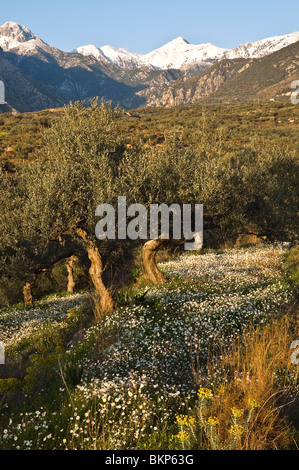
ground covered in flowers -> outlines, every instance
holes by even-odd
[[[7,361],[5,378],[0,379],[0,449],[137,449],[178,448],[176,416],[187,413],[195,403],[198,388],[202,386],[212,387],[224,380],[221,370],[206,371],[207,361],[220,356],[241,340],[243,331],[251,325],[262,328],[287,307],[293,295],[283,270],[283,258],[286,248],[281,245],[261,245],[215,252],[211,250],[203,254],[186,254],[159,265],[170,282],[162,286],[131,286],[119,299],[119,307],[113,314],[102,318],[96,323],[91,319],[85,293],[61,297],[55,296],[37,303],[31,308],[16,307],[0,310],[0,339],[5,344]],[[78,340],[71,340],[79,330]]]

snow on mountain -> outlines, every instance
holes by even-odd
[[[139,67],[143,65],[143,55],[132,52],[123,48],[118,49],[109,45],[107,45],[100,48],[105,57],[109,59],[112,63],[124,67]]]
[[[158,69],[179,69],[186,66],[197,64],[212,64],[225,58],[229,59],[242,58],[259,58],[276,51],[293,43],[299,41],[299,32],[295,32],[287,35],[271,37],[251,43],[242,44],[233,49],[229,49],[218,47],[210,43],[201,44],[197,45],[191,44],[180,36],[161,47],[144,55],[134,53],[125,49],[118,49],[111,46],[105,46],[98,48],[94,46],[83,46],[83,48],[78,48],[77,52],[96,57],[101,53],[113,64],[123,67],[135,67],[152,66]]]
[[[286,35],[276,36],[264,39],[251,43],[242,44],[233,49],[228,51],[225,55],[225,58],[231,59],[238,58],[259,58],[282,49],[282,48],[299,41],[299,32],[295,32]]]
[[[96,58],[97,59],[103,58],[105,57],[100,48],[97,47],[93,45],[85,45],[87,46],[82,46],[76,49],[74,52],[77,52],[85,56],[92,56]]]
[[[138,67],[151,66],[158,69],[167,69],[171,68],[178,69],[185,65],[193,63],[205,62],[208,60],[219,60],[228,49],[219,48],[210,44],[193,45],[188,43],[184,38],[178,37],[160,48],[145,55],[141,54],[137,54],[122,48],[118,49],[109,45],[100,47],[92,46],[83,46],[76,49],[77,52],[86,55],[91,55],[98,59],[102,54],[113,64],[123,67]]]
[[[248,58],[259,58],[269,54],[289,45],[299,41],[299,32],[295,32],[290,34],[279,36],[275,36],[250,43],[242,44],[233,49],[229,49],[218,47],[210,43],[200,44],[191,44],[181,37],[176,38],[163,46],[144,55],[135,53],[122,48],[118,49],[112,46],[108,45],[101,47],[97,47],[93,45],[88,45],[77,48],[75,52],[85,56],[93,56],[96,60],[103,61],[107,61],[115,65],[125,68],[130,68],[153,67],[159,69],[179,69],[194,65],[200,65],[209,66],[223,59]],[[49,46],[36,36],[26,27],[14,22],[7,22],[0,27],[0,46],[5,50],[13,50],[19,54],[31,54],[41,49],[55,51]]]
[[[200,63],[208,61],[219,60],[222,58],[227,49],[217,47],[209,43],[205,44],[195,45],[189,43],[181,37],[178,37],[160,48],[149,53],[144,56],[144,61],[160,69],[167,69],[171,68],[178,69],[186,65],[194,63]]]
[[[0,36],[0,48],[1,46],[4,50],[8,50],[19,46],[21,43],[14,39],[10,38],[6,36]]]
[[[144,66],[141,54],[137,54],[130,51],[122,48],[118,49],[110,45],[99,47],[92,45],[88,45],[86,46],[82,46],[76,49],[76,53],[77,52],[86,56],[92,56],[97,59],[104,58],[113,64],[123,67],[140,67]]]
[[[4,50],[9,50],[18,48],[23,53],[46,45],[43,41],[36,36],[26,27],[17,23],[13,22],[7,22],[0,27],[0,47]]]
[[[1,26],[0,29],[0,37],[3,38],[7,38],[7,40],[11,40],[12,42],[19,43],[23,43],[32,39],[36,38],[30,30],[24,26],[21,25],[17,23],[11,22],[7,22]]]

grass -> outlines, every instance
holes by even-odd
[[[290,362],[291,353],[290,346],[294,332],[290,327],[289,315],[285,315],[271,322],[263,331],[251,328],[243,334],[243,344],[239,344],[231,351],[220,359],[209,364],[210,374],[216,369],[221,371],[221,382],[211,389],[211,395],[208,400],[198,399],[198,404],[192,411],[193,425],[188,424],[182,427],[181,444],[186,448],[193,448],[255,450],[298,448],[298,415],[294,411],[298,406],[298,367]]]

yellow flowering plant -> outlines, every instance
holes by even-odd
[[[210,416],[207,421],[207,424],[210,426],[215,426],[219,424],[219,420],[216,418],[212,416]]]
[[[231,410],[231,411],[233,418],[237,419],[238,418],[242,417],[244,413],[244,409],[240,409],[233,407]]]
[[[252,398],[249,398],[248,401],[248,407],[252,409],[256,409],[260,407],[261,406],[259,402],[256,400]]]
[[[237,424],[233,424],[229,429],[229,433],[233,436],[239,437],[240,436],[243,434],[245,430],[243,426]]]
[[[207,388],[200,388],[197,393],[198,396],[200,400],[204,400],[211,399],[213,395],[211,390]]]
[[[178,415],[176,418],[178,424],[182,426],[191,427],[195,425],[195,419],[194,417],[190,417],[187,415]]]

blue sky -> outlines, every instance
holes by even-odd
[[[110,44],[116,47],[123,47],[138,53],[145,53],[157,48],[178,36],[182,36],[190,42],[195,44],[209,42],[222,47],[232,48],[242,43],[256,40],[271,36],[290,33],[299,30],[298,19],[299,7],[298,0],[226,0],[148,0],[55,0],[47,1],[35,0],[14,0],[0,5],[0,24],[11,20],[25,25],[46,42],[63,50],[69,51],[81,45],[92,44],[99,46]]]

